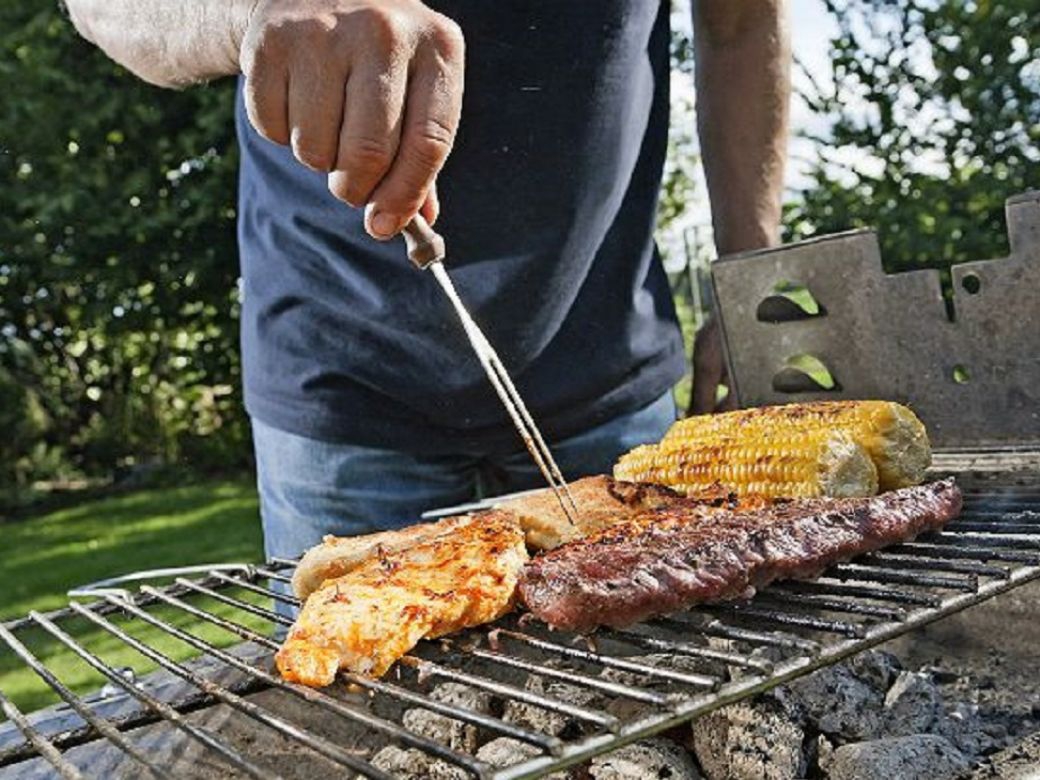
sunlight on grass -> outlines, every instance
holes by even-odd
[[[0,619],[10,620],[26,615],[30,610],[47,611],[67,604],[66,591],[73,587],[138,570],[200,563],[257,562],[263,558],[255,488],[245,480],[145,491],[94,501],[3,526],[6,564],[0,569]],[[99,688],[106,681],[42,630],[17,631],[17,636],[77,693],[84,694]],[[116,668],[129,667],[138,675],[151,671],[156,665],[107,632],[80,618],[62,620],[59,625]],[[56,702],[57,698],[11,651],[0,651],[0,688],[25,712]],[[218,647],[242,641],[236,635],[174,608],[163,606],[148,611]],[[130,618],[112,618],[127,631],[177,660],[195,657],[198,651],[159,629]],[[190,598],[189,602],[265,634],[271,629],[266,621],[205,598]],[[260,596],[238,592],[236,598],[266,606]]]
[[[786,365],[807,375],[822,389],[829,390],[835,388],[835,381],[832,375],[825,365],[817,358],[809,354],[800,354],[791,357],[786,361]]]
[[[820,308],[818,303],[815,298],[807,287],[787,281],[782,281],[776,284],[774,289],[776,293],[786,298],[799,307],[805,314],[813,316],[820,314]]]

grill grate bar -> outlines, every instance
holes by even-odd
[[[480,648],[468,648],[464,651],[475,657],[490,661],[494,663],[542,676],[549,677],[580,686],[597,690],[617,696],[658,706],[668,706],[672,700],[669,696],[652,691],[547,666],[497,652]]]
[[[15,654],[27,665],[78,715],[98,733],[106,738],[146,768],[151,775],[160,778],[170,778],[170,774],[154,763],[132,743],[125,738],[112,723],[94,713],[83,701],[72,693],[32,652],[6,628],[0,625],[0,637]]]
[[[763,632],[739,626],[733,626],[714,618],[702,625],[696,624],[677,616],[668,618],[659,618],[651,621],[650,625],[660,625],[681,631],[700,631],[709,636],[790,650],[798,650],[814,655],[819,652],[819,645],[816,641],[780,631]]]
[[[835,575],[846,581],[904,584],[916,586],[958,590],[971,593],[977,589],[977,580],[974,576],[928,575],[859,564],[841,564],[833,568]]]
[[[290,568],[295,568],[298,564],[300,560],[299,558],[293,559],[275,556],[268,558],[268,562],[275,565]]]
[[[223,574],[219,572],[214,573],[215,578],[220,580],[228,584],[248,590],[255,593],[269,597],[291,606],[298,607],[302,606],[302,601],[292,596],[248,582],[240,578]]]
[[[813,581],[787,581],[782,584],[771,585],[768,591],[795,594],[829,594],[918,606],[935,607],[941,603],[941,598],[935,595],[898,590],[867,584],[856,584],[826,577],[822,577]]]
[[[960,546],[919,543],[915,542],[894,546],[889,550],[894,553],[907,552],[918,554],[937,556],[941,558],[965,558],[985,561],[992,560],[999,560],[1036,565],[1040,562],[1040,554],[1020,550],[1008,549],[1001,547],[975,546]]]
[[[287,584],[291,584],[291,577],[282,574],[274,571],[269,568],[258,566],[256,569],[256,573],[269,580],[280,582]]]
[[[398,686],[377,681],[354,674],[340,674],[342,680],[369,690],[387,695],[398,700],[416,705],[443,715],[461,720],[537,746],[552,753],[560,752],[561,744],[559,739],[518,727],[481,713],[437,701],[423,695],[414,693]],[[279,643],[240,624],[206,612],[149,586],[143,586],[142,591],[150,593],[168,604],[182,609],[205,621],[234,633],[244,639],[257,643],[271,650],[278,650]],[[270,619],[283,617],[271,611],[256,608],[257,612]],[[233,603],[237,601],[228,597],[226,603]]]
[[[755,621],[778,624],[788,627],[796,627],[838,634],[855,638],[862,638],[866,630],[863,626],[842,621],[822,619],[814,616],[761,608],[747,604],[735,605],[707,605],[701,608],[712,614],[722,613]]]
[[[1002,518],[1011,517],[1015,522],[1032,523],[1040,520],[1040,511],[1032,510],[1023,511],[1019,508],[1009,505],[1006,509],[998,510],[991,509],[987,510],[982,510],[976,509],[970,512],[965,512],[963,516],[965,519],[978,520],[998,520]]]
[[[344,674],[342,678],[353,684],[386,694],[398,699],[415,703],[443,714],[473,723],[526,742],[537,745],[550,752],[559,752],[560,740],[516,727],[499,719],[485,718],[478,712],[475,718],[473,711],[447,706],[426,697],[416,697],[405,689],[380,683],[377,687],[373,687],[373,681],[353,674]],[[595,711],[569,705],[510,686],[504,686],[492,684],[496,692],[609,728],[616,728],[617,719],[613,716]],[[249,607],[251,613],[282,624],[291,624],[291,620],[279,614],[233,598],[194,583],[184,582],[191,588],[233,606]],[[199,609],[196,616],[232,631],[249,640],[275,650],[279,647],[279,643],[255,633],[244,626],[220,619]],[[454,678],[465,677],[472,685],[478,678],[470,675],[452,674]],[[143,588],[148,592],[155,589]]]
[[[1037,524],[1021,523],[1003,523],[998,520],[974,520],[968,521],[958,521],[948,525],[958,532],[969,533],[983,533],[987,534],[994,533],[1034,535],[1038,534]]]
[[[1008,577],[1010,573],[1008,569],[1003,567],[982,563],[976,560],[952,560],[930,556],[893,553],[872,553],[863,557],[864,561],[873,564],[881,564],[896,569],[911,569],[916,570],[925,569],[931,571],[947,571],[1002,578]]]
[[[487,688],[487,683],[492,683],[492,687],[496,692],[534,704],[557,710],[581,719],[607,726],[615,726],[616,717],[583,708],[575,707],[536,695],[511,686],[501,686],[485,680],[477,686]],[[551,752],[559,749],[559,739],[545,739],[543,735],[516,729],[503,721],[492,719],[486,722],[482,720],[478,724],[530,743],[540,745]],[[215,592],[210,589],[191,583],[192,588],[219,599],[225,604],[248,607],[251,613],[287,625],[292,623],[291,619],[279,614]],[[234,624],[235,628],[214,620],[215,616],[200,610],[199,617],[237,632],[249,632],[239,634],[252,641],[262,644],[273,650],[279,648],[279,643],[256,633],[239,624]],[[384,686],[380,685],[379,691],[403,700],[421,703],[433,701],[423,697],[421,702],[410,697],[411,693],[397,686]],[[372,680],[350,674],[340,675],[350,683],[375,690]],[[472,711],[453,709],[452,713],[443,708],[431,707],[437,711],[463,719],[471,719]],[[481,678],[452,672],[452,677],[459,681],[463,676],[471,685]]]
[[[178,711],[165,702],[155,697],[142,688],[133,684],[94,654],[84,648],[62,629],[42,614],[34,611],[29,614],[32,619],[85,662],[108,679],[112,683],[140,701],[162,718],[172,723],[183,732],[222,757],[234,766],[257,780],[278,780],[279,776],[262,769],[243,757],[230,746],[184,719]]]
[[[23,713],[0,690],[0,710],[16,727],[22,734],[36,749],[42,757],[50,763],[64,780],[82,780],[83,776],[77,768],[65,759],[61,752],[36,729],[31,725]]]
[[[625,659],[606,656],[595,651],[566,646],[540,639],[518,632],[505,629],[495,629],[492,633],[498,637],[507,637],[533,647],[560,655],[594,663],[606,667],[636,673],[648,677],[714,690],[718,688],[720,681],[712,676],[672,671]]]
[[[760,593],[760,600],[775,603],[797,607],[809,606],[826,610],[884,618],[891,620],[903,620],[906,615],[906,610],[898,607],[890,607],[837,597],[811,594],[798,594],[779,592],[771,588]]]
[[[143,586],[141,591],[154,595],[160,600],[169,605],[180,609],[192,615],[235,634],[241,638],[263,646],[271,650],[275,650],[279,647],[279,643],[269,637],[260,634],[240,624],[226,619],[189,604],[176,597],[149,586]],[[195,646],[195,642],[206,645],[219,653],[224,654],[219,649],[192,635],[186,635],[191,637],[193,641],[189,643]]]
[[[763,674],[770,674],[773,669],[773,664],[765,660],[760,660],[714,648],[691,644],[687,642],[677,642],[644,635],[628,629],[611,629],[607,631],[600,631],[601,635],[611,638],[617,637],[622,641],[633,643],[647,649],[698,657],[750,669]]]
[[[340,675],[344,680],[370,691],[387,695],[398,700],[491,730],[503,735],[535,745],[552,754],[557,755],[561,752],[563,744],[559,738],[530,730],[478,712],[437,701],[427,696],[409,691],[402,687],[354,674]]]
[[[943,531],[923,538],[923,542],[941,546],[950,545],[956,546],[963,545],[966,540],[970,545],[978,547],[986,547],[1040,550],[1040,540],[1033,535],[1015,534],[999,534],[995,533],[981,534],[965,534]],[[919,544],[922,542],[908,542],[909,545]]]
[[[243,611],[274,623],[287,626],[293,624],[291,619],[278,613],[221,593],[203,585],[181,578],[176,582],[188,589],[207,596],[226,605],[235,607]],[[271,644],[275,647],[279,646],[275,643]]]
[[[137,639],[85,606],[74,603],[71,607],[78,613],[121,640],[168,671],[182,678],[229,706],[286,737],[295,740],[337,763],[359,772],[365,776],[379,780],[392,780],[391,776],[378,770],[326,739],[279,717],[229,691],[222,686],[198,674]],[[154,625],[171,629],[168,633],[187,634],[164,624],[128,601],[110,595],[105,597],[109,602]]]
[[[613,732],[618,728],[618,719],[611,714],[565,702],[504,683],[498,682],[482,676],[464,672],[413,656],[404,656],[400,662],[417,670],[420,679],[438,678],[472,686],[514,700],[530,704],[603,727]]]
[[[124,608],[137,617],[178,638],[207,654],[243,672],[259,679],[271,686],[293,694],[342,717],[365,725],[465,768],[480,776],[487,769],[484,764],[412,732],[392,722],[347,706],[326,694],[305,686],[288,683],[234,656],[143,611],[131,604],[123,604]],[[232,627],[224,625],[227,621],[146,585],[145,589],[165,602],[241,635],[252,632],[241,626]],[[366,764],[367,771],[378,771]],[[272,642],[265,638],[264,643]]]

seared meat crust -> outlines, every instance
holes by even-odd
[[[535,558],[524,570],[519,585],[522,602],[538,617],[554,627],[586,632],[600,625],[621,627],[658,615],[704,602],[737,598],[780,578],[806,578],[816,576],[830,565],[940,527],[960,512],[962,496],[952,479],[866,498],[794,500],[756,509],[719,512],[699,502],[676,501]]]
[[[292,579],[292,585],[295,595],[301,599],[305,599],[328,579],[345,575],[379,551],[385,554],[405,549],[416,544],[450,536],[458,527],[469,522],[469,516],[457,516],[443,519],[437,522],[413,525],[406,528],[350,537],[325,536],[321,543],[308,550],[295,569]]]
[[[422,638],[432,638],[497,619],[511,609],[520,571],[528,558],[521,530],[510,513],[492,511],[470,516],[454,524],[450,535],[436,536],[403,549],[377,552],[344,575],[328,580],[310,595],[275,660],[284,679],[312,686],[330,685],[340,668],[378,677]]]

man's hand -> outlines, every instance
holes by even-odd
[[[452,147],[460,116],[463,87],[464,42],[457,24],[415,0],[258,0],[244,28],[240,49],[240,66],[246,78],[245,97],[249,119],[261,135],[276,143],[289,144],[299,161],[317,171],[328,172],[328,188],[338,198],[354,206],[368,205],[365,228],[376,238],[391,238],[420,210],[432,222],[437,212],[435,180]]]
[[[78,31],[118,62],[149,83],[175,88],[242,71],[246,77],[246,103],[250,120],[261,134],[278,143],[291,144],[296,158],[313,169],[329,173],[329,189],[337,197],[355,206],[367,205],[366,228],[377,238],[390,238],[419,210],[432,222],[438,209],[434,181],[452,146],[462,105],[464,41],[457,24],[415,0],[65,0]]]
[[[697,331],[692,352],[693,382],[687,415],[702,414],[733,410],[735,406],[733,395],[728,393],[721,401],[717,400],[718,386],[728,386],[724,352],[720,330],[716,320],[710,319]]]

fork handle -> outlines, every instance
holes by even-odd
[[[407,248],[408,257],[417,268],[424,270],[433,263],[444,259],[446,252],[444,238],[432,228],[422,215],[417,214],[402,230]]]

